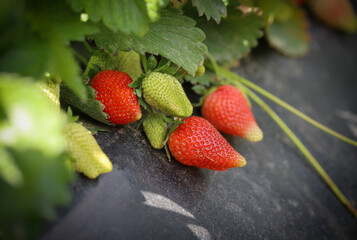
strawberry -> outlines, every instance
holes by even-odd
[[[200,117],[193,116],[184,120],[184,123],[179,125],[174,132],[170,135],[168,143],[172,155],[180,162],[186,165],[191,165],[197,167],[223,171],[229,168],[242,167],[246,165],[244,157],[234,150],[220,133],[206,120]]]
[[[60,92],[60,84],[57,83],[51,80],[50,80],[46,82],[45,81],[41,81],[37,83],[38,86],[42,91],[51,104],[52,108],[55,109],[56,112],[60,112],[60,102],[59,98]]]
[[[112,164],[108,158],[102,150],[90,132],[85,127],[78,123],[71,122],[67,124],[66,128],[67,140],[67,147],[68,151],[72,157],[76,160],[75,165],[76,171],[80,172],[90,178],[96,178],[99,174],[110,172],[112,169]]]
[[[148,104],[164,113],[181,118],[185,118],[190,116],[192,114],[193,108],[182,87],[179,81],[174,77],[168,74],[156,72],[152,72],[147,76],[143,80],[142,84],[143,94],[144,98]]]
[[[100,72],[92,79],[91,83],[91,87],[95,89],[97,93],[96,99],[102,102],[105,107],[103,111],[109,115],[108,120],[113,123],[118,124],[125,124],[133,122],[141,118],[142,115],[140,107],[138,103],[137,97],[134,93],[133,89],[128,86],[132,81],[129,75],[124,72],[117,71],[113,70],[106,70]]]
[[[245,98],[240,91],[240,90],[233,86],[228,85],[224,85],[219,87],[213,92],[206,96],[202,108],[202,116],[220,131],[233,135],[237,135],[251,141],[256,142],[263,139],[263,134],[257,123]]]
[[[162,117],[162,114],[154,113],[152,113],[146,117],[143,123],[144,130],[152,146],[156,149],[160,149],[164,146],[164,142],[166,137],[167,129],[168,129],[167,124]]]
[[[353,33],[357,31],[357,18],[351,1],[347,0],[315,0],[313,1],[308,1],[309,6],[313,13],[318,19],[326,24],[330,27],[335,29],[342,30],[348,32]]]
[[[205,72],[205,67],[203,65],[199,65],[201,66],[198,66],[198,68],[195,74],[195,76],[200,77],[198,76],[203,76]]]

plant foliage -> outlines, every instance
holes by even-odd
[[[19,239],[36,237],[30,229],[36,229],[40,224],[39,220],[55,216],[55,207],[69,201],[67,185],[73,174],[69,167],[63,130],[65,122],[64,113],[54,112],[42,95],[35,82],[51,79],[61,83],[61,104],[74,106],[101,122],[109,124],[108,117],[103,111],[103,105],[95,99],[96,92],[87,84],[100,70],[113,69],[127,72],[133,80],[132,85],[143,109],[148,109],[143,98],[140,84],[145,73],[156,71],[172,74],[180,80],[184,78],[193,85],[193,90],[200,94],[204,94],[207,88],[217,80],[212,72],[199,77],[194,77],[207,56],[213,56],[215,61],[224,62],[236,61],[246,55],[258,44],[258,40],[264,33],[272,47],[289,56],[300,56],[306,53],[308,49],[307,27],[305,17],[301,10],[289,0],[246,0],[236,1],[218,0],[192,1],[160,0],[74,0],[58,1],[36,0],[1,0],[0,6],[0,122],[0,238]],[[177,120],[174,126],[181,122]]]

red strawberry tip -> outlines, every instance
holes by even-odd
[[[241,155],[240,155],[237,166],[235,167],[244,167],[246,164],[246,159]]]

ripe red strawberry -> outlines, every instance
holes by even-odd
[[[134,93],[133,89],[128,86],[132,81],[129,75],[124,72],[117,71],[111,70],[106,70],[98,73],[92,80],[91,85],[97,92],[96,99],[102,102],[105,107],[103,111],[109,115],[109,121],[116,124],[125,124],[136,121],[142,117],[141,109],[138,103],[137,97]]]
[[[263,134],[257,123],[245,98],[240,91],[240,90],[233,86],[227,85],[223,85],[205,98],[202,108],[202,116],[210,122],[215,127],[220,131],[233,135],[237,135],[251,141],[256,142],[262,140]]]
[[[357,31],[357,18],[351,1],[347,0],[315,0],[313,1],[308,1],[309,6],[314,15],[321,21],[328,25],[329,27],[347,32],[354,33]]]
[[[200,117],[192,116],[192,117],[185,119],[183,124],[180,124],[174,132],[170,135],[168,143],[172,155],[180,162],[186,165],[191,165],[197,167],[223,171],[229,168],[242,167],[246,165],[245,158],[233,149],[221,134],[206,120]]]

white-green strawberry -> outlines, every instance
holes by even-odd
[[[163,73],[157,72],[153,72],[146,76],[143,80],[142,84],[143,94],[145,101],[150,105],[160,111],[169,115],[174,116],[181,118],[186,118],[191,116],[193,109],[192,105],[186,95],[181,84],[176,78],[171,75]]]
[[[102,150],[95,139],[90,132],[85,127],[78,123],[72,122],[67,124],[66,128],[67,140],[67,145],[68,151],[75,160],[75,168],[77,172],[80,172],[90,178],[97,178],[101,174],[106,173],[111,171],[113,167],[112,164],[106,155]]]
[[[144,130],[148,139],[153,147],[156,149],[160,149],[164,146],[164,142],[165,140],[168,127],[167,124],[162,117],[162,114],[156,113],[150,113],[145,119],[143,123]]]
[[[108,158],[105,154],[101,149],[97,142],[90,132],[85,127],[78,123],[72,122],[68,122],[65,128],[67,144],[67,151],[76,161],[74,165],[77,172],[80,172],[90,178],[96,178],[99,174],[110,172],[112,169],[112,164]],[[38,85],[40,89],[44,92],[45,96],[47,96],[53,107],[60,115],[60,103],[59,99],[60,89],[59,84],[52,81],[46,82],[39,82]]]
[[[52,106],[59,114],[60,110],[60,102],[59,98],[60,90],[60,84],[55,82],[51,80],[47,81],[41,81],[37,83],[38,87],[41,89],[44,94],[52,104]]]

